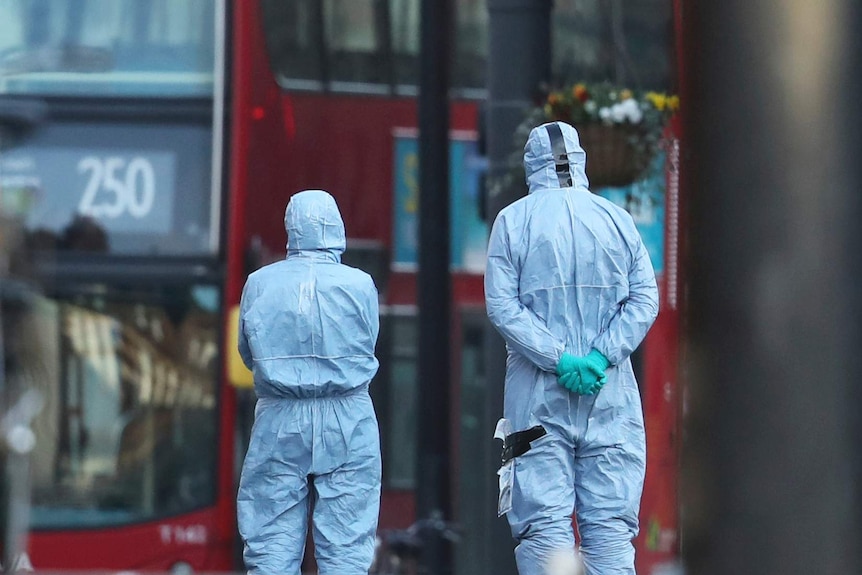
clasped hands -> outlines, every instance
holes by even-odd
[[[607,378],[605,371],[610,364],[606,357],[596,349],[592,349],[588,355],[579,357],[564,352],[556,368],[556,373],[558,377],[558,383],[570,391],[582,395],[591,395],[597,393],[606,382]]]

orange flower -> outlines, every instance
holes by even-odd
[[[578,84],[574,86],[572,93],[574,97],[581,102],[586,102],[589,98],[589,94],[586,88],[583,84]]]
[[[559,95],[555,93],[551,93],[548,97],[548,103],[552,106],[556,105],[560,100],[560,99]]]

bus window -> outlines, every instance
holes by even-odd
[[[36,387],[44,397],[46,406],[33,423],[37,441],[32,457],[32,521],[34,529],[108,526],[140,521],[198,509],[214,502],[217,437],[218,310],[219,289],[209,285],[142,287],[131,282],[124,286],[96,283],[68,288],[51,298],[38,297],[15,332],[19,355],[27,356],[30,368],[14,375],[22,384]]]
[[[325,68],[323,58],[323,20],[322,3],[317,0],[263,0],[262,5],[264,30],[272,67],[278,80],[288,87],[294,87],[298,80],[300,85],[304,82],[309,87],[320,89],[325,78]]]
[[[193,125],[187,115],[181,124],[163,121],[146,124],[132,121],[94,122],[55,122],[42,126],[22,145],[5,150],[0,161],[0,202],[6,215],[16,217],[26,231],[30,248],[39,251],[81,251],[128,255],[193,255],[211,253],[219,226],[210,209],[213,201],[210,178],[211,131],[208,124]]]
[[[0,94],[24,94],[78,96],[130,96],[171,97],[210,96],[213,90],[214,42],[214,2],[210,0],[154,0],[147,2],[132,0],[6,0],[0,4]]]
[[[488,26],[488,13],[485,0],[457,0],[455,17],[456,51],[451,77],[452,85],[457,88],[476,89],[485,89],[488,45],[489,41]]]
[[[419,18],[420,6],[418,0],[391,0],[389,4],[390,14],[392,51],[393,55],[395,83],[399,85],[417,85],[419,81],[419,55],[420,49]]]
[[[456,340],[455,345],[460,345],[460,384],[458,388],[460,407],[457,470],[456,522],[462,526],[462,543],[455,548],[456,573],[482,573],[484,568],[482,551],[483,547],[482,522],[473,520],[485,513],[485,488],[488,483],[487,466],[483,463],[487,456],[487,443],[492,440],[486,423],[487,387],[485,364],[485,337],[488,321],[483,311],[467,308],[460,313],[461,322],[460,341]]]
[[[385,60],[382,56],[386,41],[378,8],[382,3],[378,0],[324,0],[326,43],[329,52],[327,58],[331,71],[330,81],[337,82],[376,84],[389,84],[389,76]]]
[[[408,313],[392,313],[381,318],[381,343],[387,347],[378,350],[381,366],[381,375],[386,380],[380,382],[385,397],[382,398],[381,429],[387,436],[383,438],[384,486],[389,489],[411,489],[415,487],[417,399],[418,386],[417,355],[417,317],[414,310]]]
[[[672,3],[668,0],[644,0],[637,2],[590,0],[569,0],[554,4],[552,19],[553,77],[559,81],[577,80],[587,82],[610,81],[636,89],[667,89],[671,79],[671,61],[667,56],[672,43]]]
[[[380,0],[263,0],[262,5],[265,34],[272,67],[278,80],[285,88],[316,89],[331,88],[333,82],[351,85],[385,85],[389,83],[389,74],[382,54],[386,44],[385,29]]]
[[[455,0],[454,5],[454,27],[453,31],[455,50],[450,71],[450,82],[455,89],[485,89],[488,36],[488,15],[485,0]],[[420,2],[416,0],[390,0],[389,4],[391,28],[391,40],[394,65],[395,85],[415,85],[419,83],[420,23]]]
[[[264,24],[268,49],[272,66],[283,87],[290,89],[336,89],[340,91],[375,92],[388,91],[391,85],[415,89],[419,82],[420,20],[420,1],[413,0],[263,0]],[[454,88],[485,89],[485,64],[487,59],[488,21],[484,0],[456,0],[455,6],[453,65],[450,79]]]

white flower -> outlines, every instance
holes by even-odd
[[[632,98],[627,98],[627,99],[621,102],[621,106],[627,111],[633,110],[637,108],[637,102]]]
[[[628,123],[637,124],[641,122],[643,118],[643,113],[640,109],[637,101],[632,98],[628,98],[615,104],[608,108],[603,108],[600,112],[601,119],[608,123],[615,123],[620,124],[628,122]]]
[[[592,115],[596,112],[597,105],[596,104],[593,100],[589,100],[584,104],[584,108],[586,112]]]
[[[634,124],[640,123],[643,117],[643,114],[635,100],[631,98],[624,101],[620,104],[626,119],[630,122]]]

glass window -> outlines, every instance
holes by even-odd
[[[0,4],[0,94],[152,96],[208,96],[213,90],[215,3],[211,0],[153,0],[146,2],[135,0],[3,0]]]
[[[321,83],[338,82],[361,84],[389,84],[388,62],[384,55],[386,46],[384,0],[263,0],[264,26],[271,63],[276,75],[285,87],[303,87],[303,81],[316,82],[306,87],[323,88]]]
[[[484,89],[486,82],[486,72],[488,41],[488,14],[485,0],[454,0],[455,16],[454,28],[455,50],[450,71],[450,82],[454,88],[467,88]],[[392,48],[394,64],[395,83],[403,85],[419,85],[419,56],[421,47],[420,16],[420,0],[390,0],[389,4],[391,27]]]
[[[488,30],[489,23],[486,0],[456,0],[456,21],[455,25],[456,45],[456,51],[452,73],[452,85],[457,88],[485,89],[486,85],[486,73],[489,37]]]
[[[320,88],[331,83],[415,86],[419,84],[420,20],[420,0],[263,0],[264,26],[273,69],[287,87],[303,87],[303,80],[317,82],[306,86]],[[455,0],[455,47],[451,81],[455,88],[485,88],[488,32],[488,18],[484,0]]]
[[[319,82],[324,79],[322,24],[323,19],[322,4],[317,0],[263,0],[262,5],[264,30],[272,67],[279,80],[307,80]]]
[[[625,2],[621,0],[567,0],[555,3],[552,17],[553,35],[553,74],[558,83],[578,81],[593,82],[606,80],[637,89],[669,89],[671,81],[672,15],[671,0],[643,0],[639,2]]]
[[[8,367],[10,385],[35,387],[44,395],[44,408],[32,424],[38,441],[32,456],[32,524],[37,528],[115,525],[189,511],[214,502],[217,449],[218,300],[220,290],[210,285],[142,287],[131,283],[124,286],[96,283],[75,287],[51,299],[36,295],[14,315],[4,314],[4,331],[17,333],[9,355],[17,361]]]
[[[417,394],[418,390],[417,355],[417,316],[413,313],[388,315],[381,318],[381,330],[378,354],[381,364],[378,380],[372,387],[378,393],[383,392],[378,405],[382,437],[384,477],[385,487],[396,489],[411,489],[415,487],[416,446],[417,436]]]
[[[419,0],[389,0],[394,76],[395,84],[408,85],[418,85],[419,79],[420,29],[419,27],[420,5]]]
[[[385,37],[382,31],[381,12],[383,4],[381,0],[324,0],[326,43],[328,50],[327,60],[331,71],[330,80],[342,82],[385,84],[389,83],[389,75],[383,52]]]
[[[50,122],[34,131],[23,145],[4,150],[0,162],[0,214],[21,224],[27,233],[29,247],[39,251],[64,250],[133,255],[192,255],[213,252],[218,225],[211,212],[211,130],[208,126],[154,122],[146,124],[124,121],[106,122]]]
[[[466,574],[484,572],[482,548],[484,543],[483,530],[484,524],[480,519],[485,512],[488,479],[487,474],[487,448],[489,441],[489,431],[485,420],[486,402],[486,386],[484,336],[488,322],[483,312],[469,312],[461,314],[462,336],[460,352],[460,375],[459,397],[460,416],[457,472],[458,484],[456,521],[461,527],[462,541],[456,548],[456,573]],[[499,442],[494,440],[494,448],[499,447]]]

